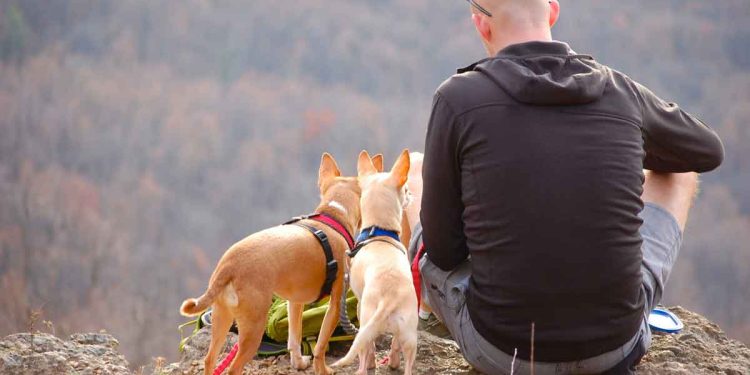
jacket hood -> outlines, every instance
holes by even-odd
[[[597,63],[591,56],[575,54],[566,43],[533,41],[509,46],[502,50],[494,57],[482,60],[466,68],[459,70],[459,74],[471,70],[485,74],[517,101],[534,105],[578,105],[594,102],[602,96],[608,81],[608,73],[605,67]]]

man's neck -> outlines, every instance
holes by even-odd
[[[551,30],[547,28],[545,29],[539,29],[523,31],[518,31],[514,33],[500,34],[498,35],[508,35],[503,38],[497,38],[493,44],[487,47],[487,51],[491,57],[496,56],[499,51],[511,45],[534,41],[552,41]]]

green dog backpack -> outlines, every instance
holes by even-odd
[[[286,343],[289,331],[287,301],[274,296],[269,312],[263,339],[258,352],[259,356],[279,355],[287,352]],[[302,316],[302,350],[305,355],[311,354],[317,342],[317,337],[322,326],[323,320],[331,298],[327,297],[319,301],[305,306]],[[210,325],[210,318],[211,310],[209,309],[196,318],[179,326],[181,338],[179,348],[181,353],[186,342],[197,332],[202,328]],[[329,342],[348,341],[353,340],[354,336],[347,334],[338,324]],[[349,317],[355,317],[357,309],[357,300],[350,289],[347,295],[347,312]],[[193,326],[193,330],[186,338],[183,334],[184,328]],[[234,324],[230,330],[237,333],[237,328]],[[336,316],[337,323],[340,317]],[[353,322],[356,324],[356,318]]]

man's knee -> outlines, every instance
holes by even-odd
[[[698,174],[694,173],[664,173],[649,171],[645,171],[645,179],[642,200],[645,202],[653,203],[665,209],[673,215],[677,220],[681,230],[684,230],[688,215],[690,209],[697,193],[699,184]]]

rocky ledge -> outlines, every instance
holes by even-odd
[[[655,335],[650,348],[638,368],[638,373],[647,374],[720,374],[733,375],[750,374],[750,349],[742,343],[728,338],[718,325],[711,322],[702,316],[678,306],[669,308],[671,312],[675,313],[682,321],[685,327],[681,333],[672,335]]]
[[[0,343],[0,374],[79,374],[83,375],[106,374],[133,374],[127,361],[117,350],[119,342],[109,334],[103,333],[72,334],[68,340],[63,340],[52,335],[41,333],[20,333],[7,336]]]
[[[0,374],[131,374],[126,359],[117,352],[118,341],[106,333],[76,334],[65,341],[48,334],[24,334],[7,335],[0,343]],[[648,354],[638,368],[638,372],[644,374],[724,374],[731,375],[750,374],[750,349],[738,341],[729,339],[718,326],[699,315],[679,307],[669,309],[680,317],[686,328],[678,335],[656,335]],[[453,341],[440,338],[425,332],[420,332],[418,355],[415,374],[476,374],[463,359],[457,346]],[[207,330],[201,330],[189,340],[179,362],[154,368],[154,375],[203,374],[202,360],[208,345],[211,333]],[[245,374],[291,374],[287,355],[254,360],[246,366]],[[337,347],[328,355],[329,362],[345,353],[346,347]],[[385,357],[387,351],[385,341],[378,345],[378,361]],[[393,374],[387,366],[381,365],[370,374]],[[225,351],[235,342],[236,337],[231,333]],[[344,369],[342,373],[353,373],[356,368],[356,364]],[[302,374],[312,374],[312,370],[296,372]]]

